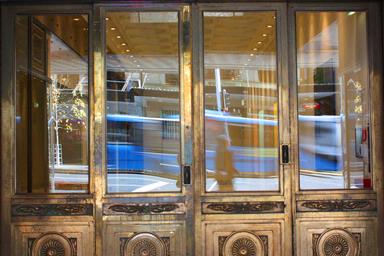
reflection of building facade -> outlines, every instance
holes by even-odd
[[[145,1],[70,3],[49,4],[6,1],[2,6],[2,27],[1,204],[1,251],[7,255],[166,255],[170,256],[195,255],[217,256],[246,255],[304,256],[308,255],[379,256],[384,249],[381,243],[384,228],[383,121],[383,12],[383,4],[378,1],[365,2],[283,1],[271,3],[252,1],[245,3],[189,1],[160,3]]]

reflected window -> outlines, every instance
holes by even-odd
[[[178,46],[178,12],[108,12],[106,16],[106,26],[107,102],[106,106],[107,134],[107,189],[109,193],[180,191],[180,167],[179,163],[180,145],[179,75]]]
[[[372,176],[369,165],[369,75],[367,51],[366,12],[298,12],[296,16],[298,109],[300,184],[300,189],[351,189],[372,188],[371,180]]]
[[[278,131],[278,97],[276,51],[276,12],[204,12],[204,80],[205,102],[205,148],[206,192],[263,191],[274,191],[279,190]]]
[[[16,141],[17,193],[75,193],[88,191],[88,19],[87,15],[51,15],[21,16],[16,17]]]

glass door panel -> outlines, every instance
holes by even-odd
[[[279,190],[279,158],[278,97],[277,74],[276,30],[276,13],[272,11],[236,11],[232,12],[203,12],[204,36],[204,80],[205,102],[205,146],[206,192],[222,191],[230,192],[237,191],[274,191]]]
[[[106,108],[107,132],[108,192],[151,192],[180,191],[180,102],[179,83],[178,12],[107,12],[106,17],[106,31],[107,101]]]
[[[106,165],[106,194],[101,195],[103,202],[103,215],[102,224],[103,234],[100,239],[104,245],[102,255],[188,255],[187,251],[192,245],[186,241],[186,235],[191,233],[189,227],[193,226],[191,215],[192,187],[181,183],[181,166],[185,161],[186,126],[191,127],[186,117],[191,115],[186,109],[191,103],[186,101],[184,92],[191,82],[183,76],[190,71],[186,65],[186,48],[191,42],[182,35],[188,33],[189,10],[187,6],[177,4],[167,5],[127,4],[119,7],[113,6],[101,8],[101,16],[105,39],[103,53],[105,61],[104,85],[106,131],[105,135]]]
[[[17,15],[15,24],[16,72],[16,172],[16,192],[20,194],[27,193],[83,193],[88,192],[89,173],[88,154],[88,73],[89,66],[88,55],[88,15],[77,14],[65,15],[50,14],[52,15]]]
[[[300,184],[301,189],[368,189],[372,187],[371,180],[372,176],[369,163],[369,128],[370,124],[369,105],[369,87],[367,41],[367,31],[366,12],[297,12],[296,15],[298,112]]]

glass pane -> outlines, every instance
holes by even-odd
[[[108,192],[147,192],[180,191],[180,167],[179,163],[180,143],[179,78],[178,45],[178,12],[111,12],[106,14],[106,35],[107,45],[106,52],[107,74],[107,132]]]
[[[297,55],[299,142],[300,154],[300,189],[352,189],[371,188],[371,174],[369,164],[369,89],[367,48],[366,13],[362,12],[298,12],[296,18]]]
[[[204,12],[204,53],[205,127],[205,140],[206,192],[221,191],[264,191],[279,190],[278,129],[278,99],[276,53],[276,27],[275,12]]]
[[[46,15],[42,16],[16,16],[16,106],[17,174],[17,193],[64,193],[84,192],[88,191],[88,17],[84,15]]]

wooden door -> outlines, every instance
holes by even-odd
[[[161,255],[172,256],[191,255],[222,256],[237,255],[316,256],[341,255],[346,256],[379,255],[383,211],[382,184],[382,110],[380,24],[378,5],[374,3],[314,4],[261,3],[119,3],[69,6],[8,6],[3,8],[2,39],[2,116],[2,213],[2,253],[9,255]]]

